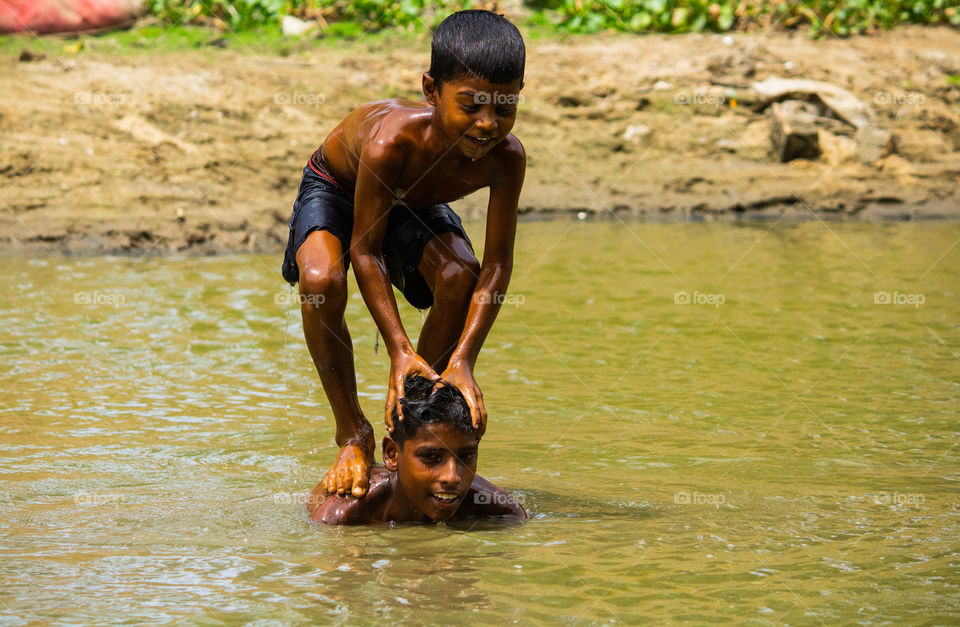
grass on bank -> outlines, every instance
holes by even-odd
[[[356,35],[361,32],[410,27],[432,29],[449,13],[463,8],[482,8],[527,14],[529,22],[571,33],[593,33],[609,30],[637,33],[650,32],[676,33],[689,32],[804,28],[815,36],[830,32],[842,36],[886,28],[905,23],[960,25],[957,0],[504,0],[151,0],[150,11],[166,24],[211,20],[236,31],[277,21],[286,14],[322,20],[334,34]]]
[[[525,15],[519,22],[529,40],[602,32],[647,33],[719,32],[769,30],[802,30],[814,37],[855,35],[907,23],[960,25],[960,0],[766,0],[751,2],[744,0],[529,0],[492,0],[485,5],[461,0],[149,0],[150,15],[128,30],[114,31],[101,35],[49,36],[38,38],[29,35],[0,36],[0,54],[19,54],[21,50],[48,55],[74,54],[84,50],[117,54],[130,54],[223,48],[283,56],[326,45],[341,45],[345,42],[376,49],[407,45],[424,46],[436,24],[452,11],[475,6]],[[281,32],[280,21],[285,14],[320,21],[324,26],[303,36],[287,37]]]

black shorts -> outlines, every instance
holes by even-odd
[[[425,208],[412,208],[405,205],[394,205],[390,211],[383,243],[383,252],[392,283],[401,291],[410,304],[419,309],[429,308],[433,303],[433,295],[417,267],[427,243],[441,233],[452,232],[463,238],[472,247],[459,217],[447,204],[442,203]],[[296,261],[296,252],[312,231],[325,230],[338,237],[342,244],[344,269],[348,268],[350,260],[349,252],[353,223],[354,200],[336,184],[318,175],[309,165],[304,168],[302,179],[289,223],[289,236],[282,267],[283,278],[292,285],[298,283],[299,271]]]

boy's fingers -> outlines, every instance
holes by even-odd
[[[401,385],[395,399],[398,418],[398,420],[402,422],[404,418],[403,415],[402,399],[404,398],[403,391],[403,386],[401,381]]]
[[[482,396],[476,397],[477,421],[474,426],[478,431],[479,436],[482,437],[486,430],[487,418],[487,414],[483,403]]]
[[[392,432],[393,428],[393,423],[392,410],[395,403],[395,399],[396,395],[392,386],[388,391],[385,407],[385,423],[388,431]]]

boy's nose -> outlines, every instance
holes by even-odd
[[[452,489],[459,485],[460,479],[459,467],[455,458],[451,457],[442,467],[439,479],[442,486],[446,489]]]
[[[477,129],[488,133],[496,130],[497,125],[492,116],[483,115],[479,117],[475,123]]]

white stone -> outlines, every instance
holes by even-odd
[[[302,35],[312,30],[318,26],[317,22],[313,21],[305,21],[290,15],[284,15],[281,22],[282,31],[285,36],[295,36]]]

